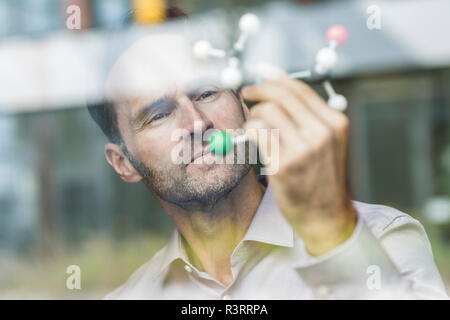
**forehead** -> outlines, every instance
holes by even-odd
[[[187,90],[197,85],[206,83],[217,84],[219,69],[209,61],[201,61],[192,55],[192,45],[182,36],[170,34],[160,34],[147,36],[137,41],[124,51],[114,65],[106,80],[106,98],[119,104],[132,101],[144,101],[148,102],[178,91]]]

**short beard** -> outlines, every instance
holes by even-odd
[[[154,192],[159,197],[164,200],[188,211],[195,211],[212,212],[217,203],[224,198],[236,187],[252,168],[251,164],[237,164],[237,157],[234,164],[219,164],[225,167],[225,173],[221,171],[208,178],[214,181],[213,185],[205,185],[205,176],[191,177],[187,176],[185,165],[179,165],[179,172],[183,174],[175,175],[173,169],[160,169],[150,168],[142,162],[133,156],[125,148],[124,152],[131,163],[141,176],[144,184]],[[206,175],[211,174],[207,171]]]

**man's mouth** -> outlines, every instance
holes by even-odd
[[[190,164],[195,162],[198,159],[212,152],[208,146],[205,146],[202,150],[194,154],[194,155],[191,159],[191,160]]]

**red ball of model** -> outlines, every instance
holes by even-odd
[[[346,28],[341,25],[334,25],[327,30],[326,37],[328,42],[333,40],[337,42],[340,46],[344,45],[348,38],[348,32]]]

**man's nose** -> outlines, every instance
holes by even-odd
[[[196,106],[190,99],[188,96],[184,95],[177,99],[178,107],[181,112],[180,122],[181,120],[180,126],[184,129],[188,130],[191,135],[196,131],[201,131],[202,135],[206,130],[213,128],[214,126],[213,122],[200,110]]]

